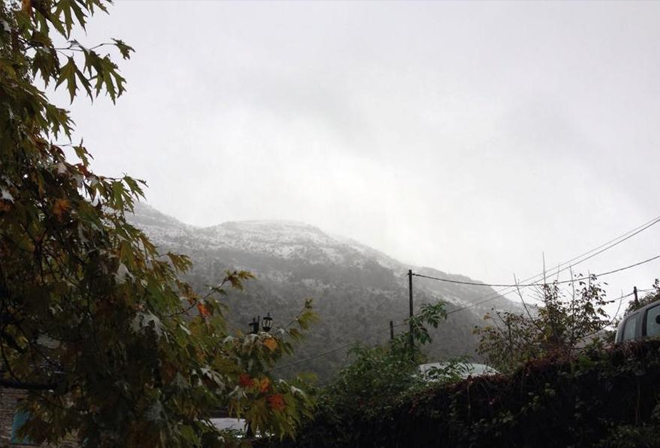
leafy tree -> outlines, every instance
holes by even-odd
[[[370,425],[408,399],[413,394],[430,387],[429,380],[437,384],[457,380],[466,369],[462,361],[449,361],[444,368],[435,369],[427,376],[423,376],[418,365],[426,360],[419,346],[431,342],[428,331],[428,326],[437,327],[446,316],[444,303],[424,304],[419,313],[405,323],[411,325],[413,338],[416,343],[411,357],[410,332],[404,332],[385,345],[370,347],[354,346],[349,354],[353,358],[350,364],[339,372],[336,378],[319,392],[319,396],[313,419],[305,422],[295,442],[288,441],[294,446],[362,446],[363,435],[371,431]]]
[[[420,346],[432,342],[427,326],[437,327],[446,314],[443,302],[432,305],[424,303],[419,313],[408,320],[406,324],[411,324],[413,338],[416,343],[411,356],[410,333],[404,332],[396,337],[386,345],[371,347],[354,346],[349,353],[354,358],[350,365],[343,369],[323,393],[321,400],[324,405],[345,416],[375,412],[385,406],[391,405],[399,397],[412,390],[427,385],[426,381],[419,373],[418,367],[425,359]]]
[[[52,104],[42,89],[52,85],[66,88],[73,102],[81,90],[92,99],[105,93],[113,102],[125,92],[125,82],[107,50],[129,59],[133,49],[119,39],[91,47],[75,36],[97,10],[107,12],[108,0],[11,0],[0,3],[0,386],[26,390],[23,405],[31,417],[21,430],[33,441],[57,444],[67,437],[77,439],[83,446],[100,447],[134,446],[151,447],[225,446],[231,442],[230,436],[218,433],[208,419],[214,409],[223,408],[248,419],[252,430],[275,435],[292,434],[299,419],[310,407],[309,398],[300,389],[270,377],[267,370],[282,356],[292,351],[292,343],[315,317],[308,302],[291,328],[253,335],[228,334],[218,296],[226,293],[226,286],[238,288],[251,276],[245,272],[228,271],[223,282],[200,296],[177,277],[191,266],[187,257],[170,253],[160,254],[143,233],[126,222],[125,216],[143,194],[144,182],[130,177],[110,178],[93,173],[90,166],[90,155],[82,143],[70,146],[75,156],[67,156],[58,139],[70,140],[74,125],[67,111]]]
[[[487,314],[484,319],[490,324],[475,329],[475,333],[481,337],[477,352],[486,357],[493,366],[504,372],[510,372],[523,363],[544,356],[565,356],[586,345],[601,343],[596,335],[610,323],[603,306],[611,302],[606,299],[606,294],[594,275],[587,279],[578,279],[571,283],[568,291],[562,290],[557,282],[542,285],[538,292],[542,304],[532,307],[525,304],[526,314],[496,311],[495,315]]]

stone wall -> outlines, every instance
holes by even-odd
[[[18,389],[0,388],[0,447],[13,447],[30,446],[26,445],[11,444],[12,427],[17,404],[25,395],[25,392]]]
[[[33,444],[11,444],[13,422],[18,402],[25,397],[26,393],[20,390],[7,388],[0,388],[0,448],[35,448]],[[57,447],[60,448],[75,448],[77,445],[73,437],[69,437]]]

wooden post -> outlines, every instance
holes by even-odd
[[[413,329],[413,325],[412,320],[414,311],[413,310],[413,275],[412,270],[408,270],[409,284],[409,333],[410,343],[411,359],[414,358],[414,344]]]

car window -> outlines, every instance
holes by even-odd
[[[656,322],[657,315],[660,315],[660,305],[648,309],[646,316],[646,336],[653,336],[660,335],[660,324]]]
[[[624,331],[622,340],[625,341],[634,340],[636,336],[637,323],[639,319],[639,314],[634,314],[627,319],[625,323]]]

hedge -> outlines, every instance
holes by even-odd
[[[660,408],[657,403],[660,392],[660,340],[650,340],[617,346],[608,350],[585,353],[570,359],[542,359],[529,363],[510,376],[499,375],[470,378],[450,386],[432,386],[420,393],[404,397],[383,408],[345,416],[340,410],[332,410],[320,405],[313,420],[305,423],[296,440],[260,441],[262,447],[301,448],[377,447],[382,448],[427,447],[477,448],[550,447],[660,447]]]

